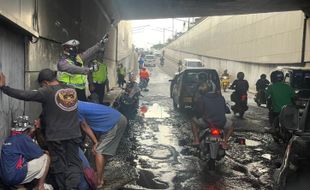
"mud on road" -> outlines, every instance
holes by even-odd
[[[235,128],[235,132],[230,141],[231,149],[228,150],[224,159],[217,164],[216,172],[210,172],[204,168],[206,163],[198,158],[196,149],[191,146],[192,138],[190,119],[187,113],[183,113],[173,109],[172,102],[169,96],[169,85],[168,81],[170,77],[164,74],[155,68],[152,73],[151,83],[149,85],[150,92],[143,92],[143,96],[140,101],[140,111],[134,120],[129,122],[128,130],[120,147],[118,155],[110,160],[107,167],[106,178],[107,184],[104,189],[184,189],[188,190],[207,189],[221,190],[238,189],[272,189],[273,174],[275,168],[279,162],[280,147],[274,144],[272,138],[266,131],[268,130],[267,113],[267,109],[256,107],[253,103],[250,108],[246,113],[244,119],[239,119],[231,114],[226,116],[233,121]],[[239,137],[245,139],[245,145],[240,145],[238,142]],[[228,91],[224,96],[230,95]]]

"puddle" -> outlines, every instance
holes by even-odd
[[[253,140],[247,139],[245,139],[245,142],[246,146],[251,146],[252,147],[261,145],[261,142]]]
[[[271,154],[263,154],[262,157],[266,159],[271,160]]]
[[[146,118],[166,118],[170,117],[170,116],[163,107],[162,107],[157,103],[155,103],[151,106],[143,105],[140,107],[140,111],[144,116]]]
[[[137,181],[137,185],[150,189],[165,189],[169,188],[169,187],[168,183],[161,181],[155,178],[154,174],[152,172],[145,170],[140,170],[139,173],[139,179]]]

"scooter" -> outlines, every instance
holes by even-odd
[[[218,161],[225,157],[225,151],[222,147],[221,143],[224,142],[224,132],[223,130],[211,125],[211,126],[206,129],[202,134],[204,134],[200,137],[200,141],[199,154],[200,159],[207,161],[207,166],[210,171],[214,171],[216,166],[216,161]]]
[[[226,91],[230,84],[229,77],[227,76],[222,76],[221,79],[221,85],[224,92],[226,92]]]
[[[231,106],[231,108],[234,114],[239,114],[239,117],[242,118],[243,118],[244,113],[248,110],[247,101],[248,98],[246,94],[242,95],[240,95],[235,92],[234,91],[231,95],[231,102],[232,100],[235,104],[236,105]]]

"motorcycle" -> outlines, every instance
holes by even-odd
[[[236,104],[232,106],[231,107],[231,108],[234,114],[239,114],[239,117],[242,118],[243,118],[244,113],[248,110],[247,102],[248,96],[246,94],[240,95],[235,92],[234,91],[231,95],[231,101],[232,101]]]
[[[148,91],[147,87],[148,85],[149,79],[141,78],[140,77],[139,87],[141,90]]]
[[[259,106],[259,108],[262,104],[266,104],[267,106],[267,98],[266,91],[264,90],[259,90],[255,95],[254,101],[256,102],[257,106]]]
[[[131,87],[131,89],[126,88],[115,100],[112,105],[114,106],[112,107],[116,109],[120,112],[128,119],[134,118],[138,112],[139,104],[139,97],[141,96],[140,89],[139,89],[136,84],[135,86]]]
[[[221,86],[224,91],[225,93],[230,84],[229,77],[227,76],[222,76],[221,79]]]
[[[225,151],[222,147],[221,143],[224,142],[224,131],[221,129],[216,128],[215,126],[210,126],[212,127],[209,127],[203,132],[201,137],[200,137],[199,154],[199,158],[205,161],[207,161],[207,166],[209,170],[213,171],[215,170],[216,162],[217,161],[221,160],[225,155]]]

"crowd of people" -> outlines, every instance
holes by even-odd
[[[79,43],[77,40],[71,40],[63,44],[64,53],[58,64],[58,77],[57,72],[47,68],[40,71],[37,80],[40,88],[36,90],[21,90],[9,87],[4,74],[0,73],[0,88],[3,93],[14,98],[26,101],[33,101],[41,103],[42,107],[42,111],[36,122],[35,126],[25,123],[14,125],[11,129],[11,134],[6,140],[1,151],[0,174],[1,181],[8,186],[14,186],[26,184],[38,178],[37,189],[42,190],[52,187],[44,183],[48,174],[51,177],[53,182],[54,189],[66,190],[83,189],[95,189],[104,186],[104,168],[107,158],[115,155],[116,151],[127,125],[127,119],[118,111],[108,106],[102,105],[104,96],[105,89],[108,83],[107,74],[107,67],[103,60],[103,54],[104,44],[107,39],[102,39],[99,43],[82,53],[78,51]],[[83,170],[90,167],[81,150],[84,132],[93,142],[93,152],[95,159],[96,171],[90,176],[91,170]],[[99,98],[95,102],[97,103],[87,102],[86,91],[86,83],[89,82],[89,89],[91,93],[97,94]],[[39,144],[34,143],[33,138],[35,138]],[[83,183],[82,179],[86,179],[87,183]],[[35,133],[41,135],[32,135]]]

